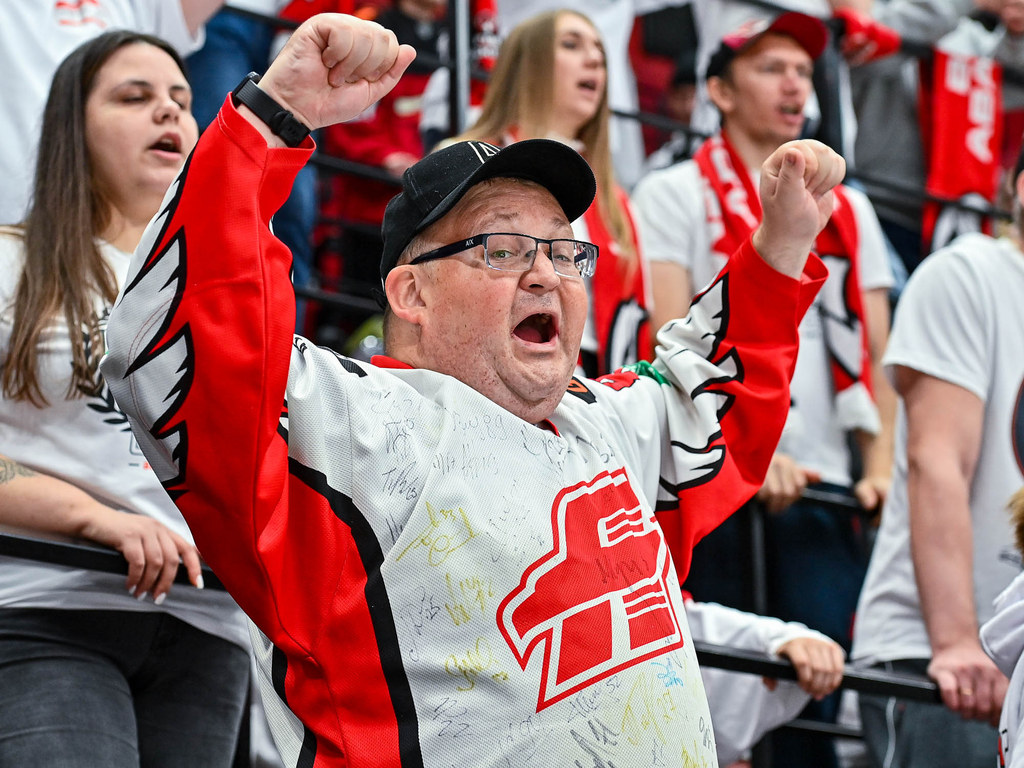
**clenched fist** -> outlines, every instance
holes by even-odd
[[[375,23],[340,14],[322,14],[310,18],[297,29],[259,83],[260,87],[305,125],[313,130],[354,118],[392,89],[416,55],[412,46],[398,44],[394,33]]]
[[[794,278],[799,277],[815,240],[830,218],[833,207],[832,189],[842,181],[847,169],[843,158],[824,144],[813,140],[798,140],[783,144],[761,165],[760,196],[763,213],[762,222],[753,235],[753,245],[764,260],[776,270]]]

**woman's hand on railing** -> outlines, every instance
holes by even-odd
[[[171,587],[180,562],[184,563],[191,583],[199,589],[203,586],[199,554],[196,547],[155,519],[143,515],[118,511],[98,503],[87,514],[79,535],[84,538],[117,549],[129,564],[126,586],[130,594],[141,600],[149,593],[158,605],[162,603]]]

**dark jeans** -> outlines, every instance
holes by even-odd
[[[831,637],[849,651],[853,617],[866,568],[866,560],[852,515],[809,501],[799,501],[778,515],[765,515],[765,551],[769,614],[787,621],[798,621]],[[750,580],[748,534],[743,528],[747,517],[736,513],[695,547],[692,568],[685,586],[697,600],[717,602],[745,610],[753,610],[748,593]],[[828,768],[838,765],[832,739],[811,734],[780,731],[772,734],[774,765],[780,768]],[[820,702],[811,701],[800,717],[834,723],[838,712],[839,692]],[[848,489],[828,484],[817,484],[818,489],[846,493]]]
[[[227,768],[232,762],[247,692],[249,663],[247,651],[237,645],[194,628],[168,614],[124,611],[82,611],[39,609],[0,609],[0,768],[93,768]]]
[[[205,129],[215,118],[226,97],[250,71],[264,73],[269,64],[269,53],[274,29],[268,25],[222,10],[206,24],[206,39],[203,48],[188,58],[189,77],[193,90],[193,112],[201,129]],[[293,258],[293,284],[300,286],[309,286],[313,266],[312,235],[317,215],[316,172],[314,167],[307,165],[297,176],[289,197],[273,218],[274,233],[291,251]],[[299,303],[296,328],[302,329],[303,303]]]
[[[967,721],[941,704],[929,704],[861,694],[859,700],[866,746],[873,765],[877,768],[991,768],[997,765],[998,733],[996,728],[978,721]],[[874,668],[891,672],[925,675],[929,659],[910,659],[886,662]]]

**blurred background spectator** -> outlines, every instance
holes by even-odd
[[[877,762],[892,754],[891,764],[911,768],[991,765],[998,720],[1007,685],[1006,677],[981,649],[978,627],[993,616],[993,601],[1022,569],[1005,503],[1024,483],[1024,431],[1020,427],[1024,366],[1020,340],[1024,322],[1024,254],[1012,240],[968,233],[929,257],[911,277],[900,301],[885,362],[901,397],[892,492],[887,501],[858,608],[852,658],[881,669],[929,675],[939,683],[945,707],[861,695],[861,711],[868,747]],[[1015,165],[1015,207],[1024,195],[1024,156]]]
[[[166,40],[183,56],[202,45],[202,24],[223,4],[223,0],[35,0],[31,2],[6,2],[0,5],[0,76],[5,84],[0,94],[0,136],[4,137],[0,153],[0,224],[18,223],[24,219],[32,185],[36,149],[43,109],[53,75],[61,61],[80,44],[108,30],[127,29],[156,35]]]

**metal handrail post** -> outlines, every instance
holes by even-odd
[[[449,123],[451,135],[460,135],[467,127],[467,114],[469,102],[471,61],[470,56],[470,22],[469,0],[449,0],[448,9],[449,43]]]

